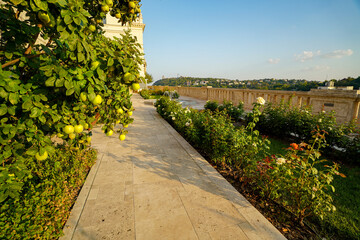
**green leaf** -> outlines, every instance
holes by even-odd
[[[81,24],[81,20],[77,17],[74,17],[73,20],[75,23],[75,24],[80,25]]]
[[[24,0],[11,0],[11,1],[14,5],[18,5],[22,3]]]
[[[22,108],[25,110],[30,110],[30,109],[33,105],[32,101],[30,99],[26,101],[22,104]]]
[[[18,103],[19,97],[18,93],[10,93],[9,98],[10,103],[12,103],[14,105]]]
[[[33,156],[38,152],[38,148],[37,148],[33,146],[34,147],[30,147],[26,152],[27,155]]]
[[[6,114],[7,112],[7,106],[4,104],[3,103],[0,107],[0,116],[2,116]]]
[[[62,87],[64,83],[65,80],[63,78],[61,79],[57,79],[55,83],[55,86],[58,87]]]
[[[78,52],[77,57],[79,62],[83,62],[85,59],[85,57],[83,53],[82,52]]]
[[[55,154],[55,148],[52,146],[49,145],[45,146],[46,151],[50,154],[50,155]]]
[[[40,116],[41,112],[41,109],[34,107],[31,111],[30,118],[34,118]]]
[[[49,78],[45,81],[45,85],[48,87],[53,87],[56,79],[55,77],[51,77]]]
[[[4,88],[0,87],[0,97],[5,98],[9,97],[8,96],[8,93],[6,92]]]
[[[61,78],[63,78],[67,75],[67,71],[64,69],[62,67],[59,73],[59,77]]]
[[[46,119],[44,115],[42,115],[38,118],[41,123],[45,124],[46,123]]]
[[[13,53],[7,52],[5,52],[5,56],[6,58],[11,59],[13,55]]]
[[[66,92],[67,97],[68,96],[73,94],[74,92],[74,88],[70,88],[72,89],[68,89]]]
[[[37,6],[38,7],[42,10],[47,11],[47,2],[39,0],[34,0],[34,2]]]
[[[114,62],[113,58],[109,58],[107,64],[107,66],[111,66],[115,63]]]
[[[68,39],[70,35],[69,32],[68,32],[65,30],[61,32],[60,37],[64,40]]]
[[[11,106],[13,107],[8,107],[8,113],[11,115],[15,115],[16,111],[16,106]]]
[[[70,15],[65,15],[64,20],[65,24],[67,25],[71,24],[73,20]]]
[[[97,67],[97,73],[100,79],[104,81],[106,80],[106,76],[103,70],[99,67],[98,69]]]

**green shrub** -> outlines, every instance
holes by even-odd
[[[150,91],[148,89],[144,89],[140,91],[140,95],[145,99],[149,99],[151,95]]]
[[[208,100],[204,106],[204,109],[207,109],[213,112],[214,112],[218,109],[219,105],[217,101],[212,101]]]
[[[236,122],[240,120],[244,113],[243,102],[240,101],[238,105],[236,106],[235,107],[231,101],[224,101],[223,104],[219,105],[217,101],[212,101],[208,100],[204,106],[205,109],[208,109],[213,112],[217,111],[224,112],[234,121]]]
[[[359,157],[360,151],[360,131],[354,123],[344,124],[337,124],[334,112],[327,113],[323,111],[317,114],[313,114],[311,108],[307,107],[299,108],[295,107],[291,107],[289,103],[284,103],[276,104],[268,103],[264,109],[257,127],[262,133],[282,138],[293,139],[308,142],[312,140],[312,131],[317,128],[325,132],[326,136],[326,146],[322,149],[328,155],[339,156],[343,162],[360,163]],[[350,133],[355,133],[355,136],[349,137]],[[342,151],[337,150],[335,147],[342,149]]]
[[[55,149],[55,154],[43,161],[38,161],[34,159],[28,159],[24,164],[29,169],[28,176],[22,188],[21,195],[12,198],[8,198],[1,203],[0,212],[0,239],[56,239],[62,235],[62,229],[70,213],[70,210],[76,199],[78,193],[85,180],[88,172],[94,163],[96,158],[96,154],[94,150],[84,150],[70,151],[69,147],[59,147]],[[16,181],[18,175],[12,176],[7,181]],[[5,173],[1,168],[0,178],[9,177],[4,175]]]

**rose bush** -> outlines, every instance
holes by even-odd
[[[283,102],[278,104],[268,103],[265,107],[263,113],[260,118],[257,128],[264,134],[295,140],[309,142],[313,136],[312,131],[318,127],[327,132],[326,143],[323,149],[327,154],[340,159],[344,162],[354,163],[359,164],[360,144],[360,129],[356,125],[354,121],[346,124],[338,124],[334,115],[334,112],[327,112],[323,111],[317,114],[313,113],[311,108],[306,106],[301,108],[292,107],[289,102],[285,103]]]

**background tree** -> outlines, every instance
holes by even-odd
[[[145,79],[147,84],[149,84],[153,82],[153,76],[150,74],[146,72],[145,75]]]

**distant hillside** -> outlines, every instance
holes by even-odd
[[[187,86],[194,87],[211,86],[215,88],[228,88],[251,89],[280,90],[299,91],[308,91],[319,86],[324,86],[327,81],[323,82],[302,80],[292,79],[270,79],[248,80],[234,80],[214,78],[205,78],[183,77],[177,78],[167,78],[156,81],[153,85],[158,86]],[[345,79],[337,80],[331,80],[335,82],[335,86],[354,86],[354,89],[358,89],[360,86],[360,76],[356,79],[350,77]]]

